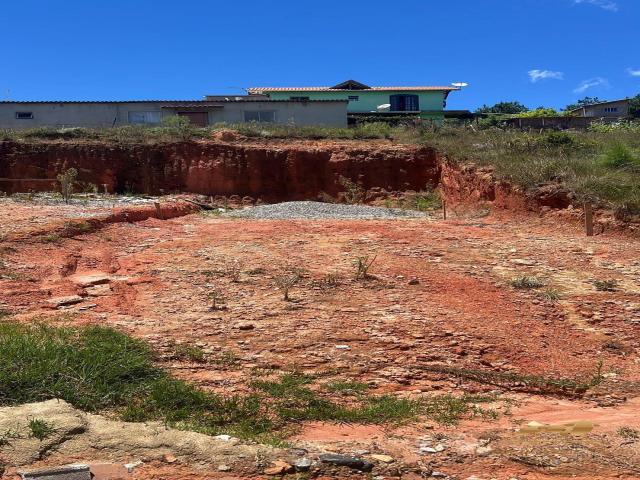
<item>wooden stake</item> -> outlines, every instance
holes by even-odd
[[[157,218],[161,220],[163,220],[162,212],[161,210],[160,203],[158,202],[154,202],[154,205],[156,210]]]
[[[447,218],[446,206],[446,202],[443,198],[442,202],[442,206],[443,220],[446,220]]]
[[[592,205],[587,202],[584,203],[585,221],[586,236],[593,236],[594,232],[593,223],[593,214]]]

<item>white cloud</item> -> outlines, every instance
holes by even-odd
[[[628,68],[627,71],[631,76],[640,77],[640,69],[635,70],[631,68]]]
[[[609,0],[574,0],[574,4],[590,4],[601,8],[605,10],[616,12],[618,11],[618,5],[615,1]]]
[[[532,83],[535,83],[541,80],[550,79],[563,80],[564,76],[564,72],[545,70],[533,69],[528,72],[528,74]]]
[[[600,77],[597,77],[583,81],[574,89],[574,93],[583,93],[589,89],[594,87],[598,87],[609,88],[610,85],[607,79]]]

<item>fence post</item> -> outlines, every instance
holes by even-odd
[[[593,211],[591,203],[587,202],[584,203],[585,221],[586,236],[593,236],[594,232],[593,223]]]
[[[447,218],[446,206],[446,202],[443,198],[442,200],[442,206],[443,220],[446,220]]]

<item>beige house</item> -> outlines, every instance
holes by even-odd
[[[617,100],[597,103],[597,104],[588,105],[569,111],[573,115],[583,117],[610,118],[623,118],[629,116],[630,99],[623,99],[621,100]]]

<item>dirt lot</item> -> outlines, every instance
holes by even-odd
[[[295,370],[314,375],[320,384],[350,381],[366,383],[370,393],[415,398],[439,393],[492,395],[492,401],[481,406],[481,413],[450,427],[427,419],[406,425],[355,425],[303,422],[293,428],[290,446],[311,451],[390,455],[391,463],[379,460],[379,474],[387,477],[514,478],[637,478],[640,473],[640,439],[619,433],[640,430],[640,368],[636,357],[640,346],[640,264],[638,240],[620,235],[583,236],[574,226],[563,226],[556,216],[469,215],[444,221],[432,215],[423,219],[350,221],[242,220],[201,213],[168,220],[114,223],[96,231],[67,238],[34,238],[3,243],[0,288],[0,308],[25,321],[38,317],[52,323],[112,325],[148,342],[160,353],[159,362],[177,376],[226,395],[246,392],[255,376]],[[3,202],[0,232],[27,230],[39,215],[75,216],[65,214],[32,203]],[[199,469],[192,465],[148,464],[137,471],[135,478],[241,478],[228,473]],[[531,420],[549,425],[588,420],[596,425],[587,435],[516,432]],[[570,379],[591,384],[585,393],[562,392],[531,381],[531,376]],[[304,272],[285,302],[276,286],[279,275],[296,268]],[[361,256],[376,257],[367,279],[355,279],[353,260]],[[176,344],[196,347],[204,353],[204,361],[175,356]],[[511,281],[523,277],[536,277],[543,285],[517,289]],[[80,295],[78,303],[56,306],[55,298]],[[212,308],[211,292],[221,297],[217,308]],[[56,464],[55,452],[45,461]],[[344,400],[344,391],[333,395]]]

